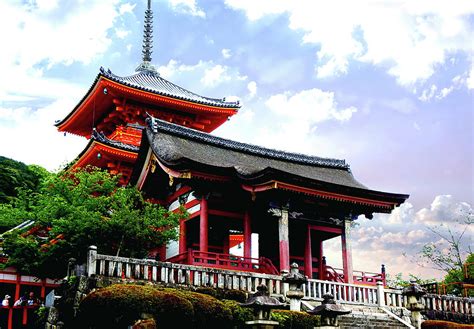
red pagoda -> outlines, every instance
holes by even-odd
[[[356,180],[344,160],[330,159],[275,150],[216,137],[209,133],[239,111],[240,103],[200,96],[162,78],[151,63],[152,35],[152,12],[149,1],[145,16],[143,60],[133,75],[122,77],[102,68],[89,91],[69,115],[57,124],[58,130],[90,138],[90,142],[79,156],[73,167],[92,165],[107,169],[112,173],[121,174],[121,184],[135,184],[147,198],[175,212],[182,204],[187,210],[190,216],[179,224],[180,238],[159,250],[155,256],[160,260],[211,267],[279,274],[288,271],[291,263],[296,262],[308,277],[327,280],[373,284],[384,279],[384,274],[358,275],[353,272],[349,234],[351,223],[361,215],[371,218],[373,213],[389,213],[407,199],[408,195],[383,192],[371,190]],[[327,265],[324,258],[323,242],[334,237],[341,237],[343,269],[338,271]],[[243,253],[234,251],[240,247]]]
[[[161,77],[151,63],[153,22],[153,15],[150,0],[145,15],[143,50],[143,62],[137,67],[135,75],[121,77],[102,67],[90,89],[76,107],[62,120],[56,123],[58,130],[89,138],[90,141],[73,165],[73,167],[82,167],[90,165],[108,169],[112,174],[121,174],[121,184],[127,184],[133,167],[137,157],[143,127],[148,114],[166,121],[209,133],[224,123],[227,119],[236,114],[240,106],[239,102],[229,102],[224,99],[219,99],[204,97],[189,91]]]

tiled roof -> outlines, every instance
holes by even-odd
[[[239,101],[233,102],[229,102],[224,99],[220,99],[204,97],[187,90],[163,78],[156,72],[144,70],[129,76],[121,77],[101,67],[100,71],[103,76],[111,80],[124,85],[160,95],[211,106],[236,109],[240,108],[240,104]]]
[[[330,159],[270,149],[254,145],[242,143],[218,137],[163,121],[155,118],[148,119],[149,126],[146,131],[149,143],[157,157],[169,166],[179,168],[192,167],[197,165],[204,168],[206,167],[214,173],[224,171],[229,173],[233,172],[243,180],[252,180],[258,177],[262,177],[272,172],[308,180],[324,182],[353,188],[368,189],[356,180],[344,160]]]
[[[107,138],[103,133],[99,132],[98,132],[94,129],[92,134],[91,139],[107,145],[127,151],[136,152],[137,154],[139,150],[139,146],[136,146],[124,143]]]
[[[206,133],[167,122],[156,118],[150,117],[148,120],[150,126],[155,133],[159,131],[167,132],[177,136],[188,138],[200,142],[227,149],[272,159],[280,160],[310,165],[349,169],[349,165],[343,160],[320,157],[288,152],[263,147],[222,138]]]

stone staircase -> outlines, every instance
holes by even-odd
[[[358,328],[389,329],[414,328],[408,323],[410,323],[408,318],[399,318],[400,312],[395,312],[399,315],[394,314],[393,310],[388,313],[379,307],[357,306],[344,305],[352,309],[352,313],[341,317],[339,323],[341,328]],[[409,312],[405,310],[405,315]],[[406,323],[401,322],[399,319],[400,319]]]
[[[373,306],[359,305],[343,304],[345,308],[349,308],[353,311],[350,314],[339,317],[339,324],[341,328],[383,329],[399,329],[414,328],[410,322],[409,316],[410,312],[403,308],[390,308],[386,307],[384,308]],[[305,309],[316,306],[316,303],[303,302],[302,308]]]

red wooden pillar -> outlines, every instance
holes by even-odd
[[[45,300],[46,292],[46,279],[42,279],[41,282],[41,287],[40,296],[43,301]]]
[[[179,254],[184,253],[187,251],[186,240],[187,240],[186,235],[187,234],[186,229],[186,222],[185,220],[181,220],[180,222],[179,229]]]
[[[20,290],[21,286],[20,283],[21,279],[21,275],[19,274],[17,274],[16,277],[15,294],[14,301],[17,301],[20,297]]]
[[[353,283],[353,276],[352,255],[352,251],[350,237],[350,230],[351,220],[344,220],[344,223],[341,237],[342,251],[343,271],[344,275],[344,279],[346,283]]]
[[[246,210],[244,216],[243,221],[244,241],[244,257],[246,257],[250,258],[251,256],[251,233],[252,235],[251,228],[251,220],[249,212],[249,210]]]
[[[281,214],[278,221],[279,239],[279,248],[280,268],[280,272],[289,272],[290,267],[289,260],[289,230],[288,213],[288,209],[282,209]]]
[[[200,207],[200,242],[199,251],[203,252],[207,252],[208,250],[208,206],[207,199],[203,196],[201,200]]]
[[[8,329],[13,329],[13,305],[14,301],[13,301],[9,308],[8,315]]]
[[[304,262],[305,266],[304,265],[305,271],[305,275],[310,279],[312,279],[313,266],[312,255],[311,231],[311,228],[309,224],[307,226],[307,230],[305,244]]]
[[[319,278],[320,280],[324,280],[326,279],[325,270],[325,261],[323,251],[323,242],[321,239],[319,242],[320,246],[319,247],[319,257],[318,261],[319,267],[318,271],[319,273]]]

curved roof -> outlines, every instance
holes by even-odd
[[[240,108],[240,101],[232,102],[225,101],[225,98],[221,99],[205,97],[192,92],[177,85],[163,78],[156,72],[148,70],[140,71],[132,75],[123,77],[117,75],[101,67],[100,71],[103,76],[113,81],[145,91],[155,93],[160,95],[197,103],[211,106],[236,109]]]
[[[276,150],[230,140],[218,137],[205,133],[166,122],[152,117],[146,131],[149,143],[157,157],[167,165],[176,168],[185,170],[197,167],[211,169],[216,175],[220,172],[229,174],[233,172],[241,179],[248,181],[262,178],[269,175],[296,176],[303,179],[315,180],[355,188],[366,189],[366,187],[357,181],[353,176],[344,160],[331,159]]]

